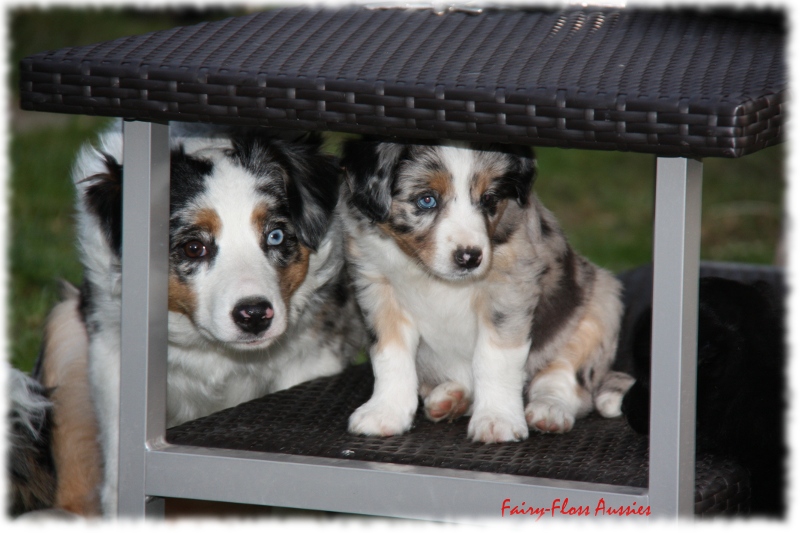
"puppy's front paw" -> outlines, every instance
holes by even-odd
[[[411,427],[416,406],[403,408],[397,405],[379,401],[370,400],[359,408],[350,416],[348,430],[352,433],[373,436],[389,436],[402,434]]]
[[[473,415],[468,426],[468,436],[471,440],[488,443],[518,441],[526,439],[529,434],[525,419],[521,416],[515,417],[505,413],[488,413],[484,412]]]
[[[528,404],[525,409],[525,417],[529,427],[543,432],[556,433],[565,433],[571,430],[575,422],[575,416],[571,411],[567,405],[555,398],[549,397],[547,398],[535,399]]]
[[[471,403],[471,399],[468,392],[464,386],[456,382],[447,382],[436,386],[425,399],[424,406],[426,417],[433,422],[438,422],[445,419],[453,420],[462,416],[469,408]]]

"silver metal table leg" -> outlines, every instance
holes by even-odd
[[[145,505],[145,518],[150,519],[163,519],[165,514],[165,499],[157,497],[147,497]]]
[[[122,265],[122,302],[119,465],[118,515],[129,517],[143,517],[145,513],[145,461],[146,443],[164,439],[166,420],[167,302],[168,276],[169,172],[169,150],[168,125],[140,122],[124,122]],[[148,506],[149,516],[158,511],[158,506]]]
[[[702,162],[683,158],[658,158],[657,165],[654,243],[654,268],[651,387],[650,468],[649,494],[653,515],[663,517],[691,517],[694,511],[695,473],[695,421],[698,287],[701,219]]]

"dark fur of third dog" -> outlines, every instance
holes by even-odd
[[[762,281],[751,285],[711,276],[699,281],[696,444],[698,452],[709,452],[734,458],[750,472],[752,493],[751,510],[753,515],[780,517],[785,514],[785,458],[786,454],[784,428],[785,404],[785,349],[781,305],[772,288]],[[633,359],[636,382],[624,397],[622,409],[633,429],[640,433],[649,433],[650,386],[651,310],[647,309],[637,320],[633,343]]]
[[[14,368],[8,368],[8,387],[10,402],[7,417],[9,445],[7,449],[6,468],[9,484],[6,505],[9,516],[16,517],[24,512],[52,507],[55,497],[55,468],[49,444],[52,427],[52,405],[47,391],[38,381]]]

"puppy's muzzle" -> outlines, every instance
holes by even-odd
[[[234,323],[244,332],[254,334],[258,334],[268,329],[274,316],[274,311],[270,302],[264,299],[248,299],[239,301],[231,313]]]
[[[454,261],[457,266],[464,269],[471,270],[478,267],[481,263],[482,259],[482,252],[480,248],[474,247],[458,247],[454,253],[453,256]]]

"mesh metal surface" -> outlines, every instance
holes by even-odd
[[[153,121],[179,120],[247,124],[307,130],[325,130],[421,138],[436,137],[610,150],[632,150],[667,155],[736,157],[778,142],[783,138],[787,77],[784,61],[784,31],[769,18],[717,16],[692,12],[600,9],[486,11],[479,15],[406,10],[373,10],[352,7],[335,10],[320,8],[289,8],[34,55],[21,61],[21,93],[23,109],[132,118]]]
[[[385,438],[356,436],[347,433],[347,419],[354,410],[369,399],[374,384],[370,365],[360,365],[349,369],[339,376],[320,379],[246,403],[170,429],[166,439],[173,444],[280,453],[508,474],[641,487],[646,487],[648,478],[648,439],[632,431],[623,418],[603,419],[595,414],[579,420],[572,431],[563,435],[548,435],[533,433],[525,442],[492,444],[474,443],[467,439],[467,418],[448,423],[435,424],[425,419],[420,409],[411,430],[407,434]],[[732,461],[710,455],[701,455],[697,459],[696,510],[698,514],[737,514],[749,510],[750,493],[749,478],[745,470]]]

